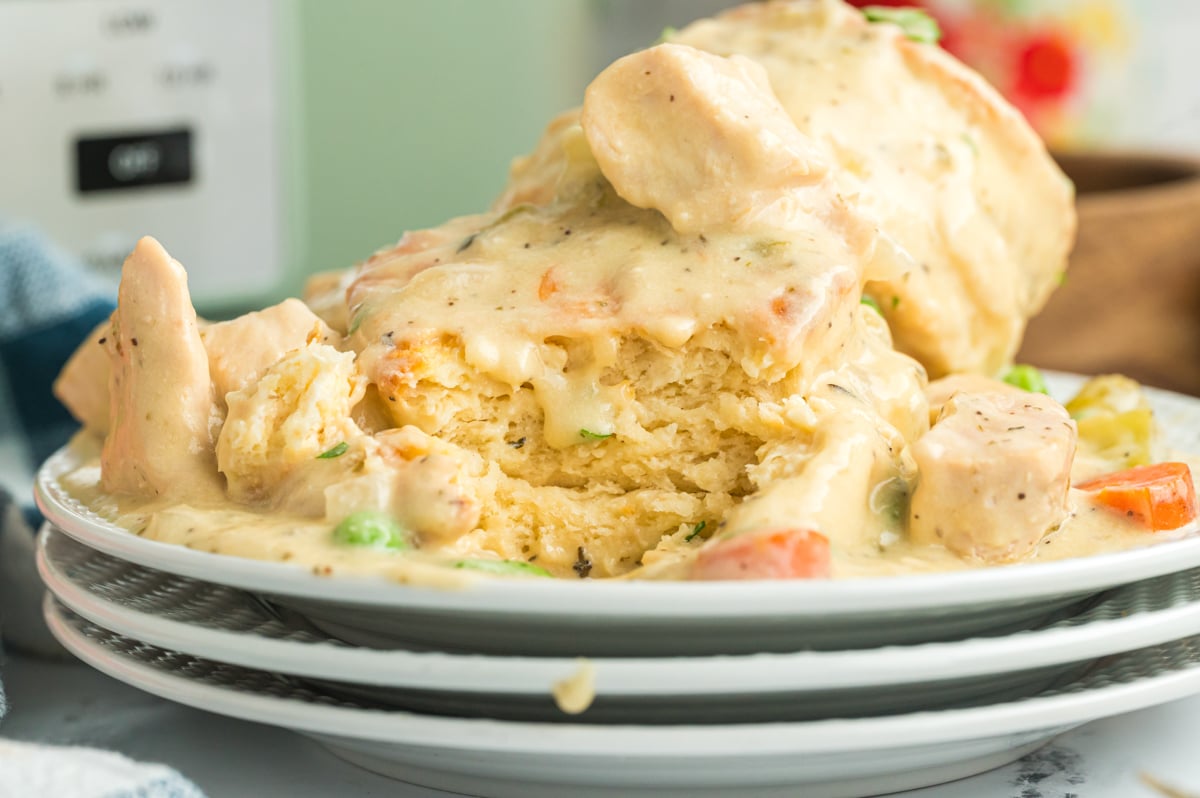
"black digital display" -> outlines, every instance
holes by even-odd
[[[192,145],[192,131],[186,127],[167,130],[128,133],[117,135],[79,137],[75,142],[76,170],[76,185],[79,193],[120,190],[165,185],[187,184],[193,180]]]

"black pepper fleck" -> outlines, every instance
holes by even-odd
[[[577,573],[580,578],[585,578],[589,575],[592,568],[592,562],[587,557],[584,547],[580,546],[577,549],[577,559],[572,568]]]

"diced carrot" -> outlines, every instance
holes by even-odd
[[[1094,493],[1096,501],[1129,517],[1137,519],[1154,531],[1175,529],[1195,519],[1198,511],[1195,490],[1189,465],[1179,462],[1166,462],[1132,468],[1099,477],[1077,485],[1077,489]]]
[[[538,293],[539,300],[545,301],[560,289],[554,275],[554,268],[552,267],[544,272],[539,282]]]
[[[700,551],[692,572],[692,578],[698,580],[782,579],[827,578],[830,574],[830,547],[827,537],[811,530],[792,528],[761,534],[744,534],[728,540],[717,540]]]

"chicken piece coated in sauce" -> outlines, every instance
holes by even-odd
[[[72,355],[53,384],[53,394],[85,428],[99,435],[105,435],[108,431],[110,406],[108,387],[111,372],[109,355],[104,346],[111,331],[111,319],[107,319],[94,329]]]
[[[620,59],[589,85],[580,122],[601,170],[621,197],[635,206],[660,209],[679,233],[703,233],[725,228],[751,228],[762,215],[777,228],[782,220],[772,207],[795,187],[821,183],[829,167],[815,144],[798,131],[772,92],[764,68],[740,55],[725,59],[689,47],[665,44]]]
[[[211,324],[200,331],[208,355],[211,375],[218,402],[224,406],[226,393],[245,389],[261,379],[267,369],[287,353],[305,346],[310,340],[335,346],[341,339],[299,299],[288,299],[276,305],[226,321]]]
[[[221,491],[213,452],[214,432],[218,422],[207,355],[199,333],[196,314],[190,300],[185,271],[154,238],[143,237],[124,264],[118,295],[119,302],[103,345],[110,358],[110,422],[101,457],[104,489],[110,492],[155,498],[185,486],[194,495]]]
[[[944,402],[936,424],[911,447],[919,474],[910,509],[909,533],[916,544],[941,544],[958,555],[986,562],[1007,562],[1028,554],[1046,534],[1066,519],[1070,472],[1076,446],[1076,427],[1064,408],[1048,396],[999,387],[987,392],[956,392]]]

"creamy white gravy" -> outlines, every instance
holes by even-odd
[[[328,524],[308,518],[254,511],[228,501],[192,505],[122,500],[102,491],[98,461],[64,474],[59,483],[72,496],[108,520],[143,537],[210,553],[294,564],[321,576],[377,576],[402,583],[445,588],[457,588],[479,578],[477,573],[453,568],[454,551],[385,552],[352,548],[335,544]],[[937,545],[915,545],[888,530],[873,538],[875,542],[856,547],[838,546],[833,553],[833,578],[872,578],[1062,560],[1138,548],[1176,539],[1194,532],[1193,525],[1174,531],[1150,532],[1138,523],[1091,502],[1083,491],[1071,490],[1068,517],[1059,528],[1045,535],[1035,550],[1016,562],[1002,564],[971,562]],[[654,564],[633,571],[624,578],[667,580],[685,579],[698,547],[681,546],[648,559]],[[95,452],[97,444],[82,435],[73,444],[82,457]],[[1175,454],[1175,458],[1190,463],[1194,474],[1200,466],[1200,457]],[[1096,472],[1095,463],[1081,462],[1075,472],[1090,476]]]

